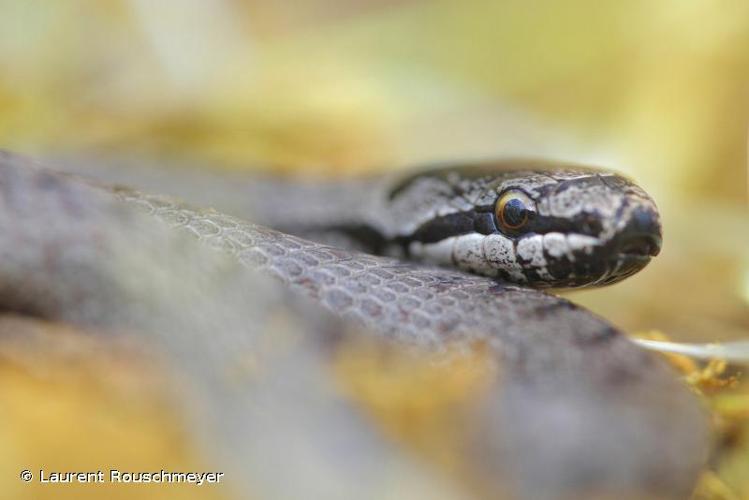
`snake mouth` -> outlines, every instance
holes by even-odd
[[[615,283],[635,274],[644,268],[652,258],[660,253],[662,241],[659,225],[655,216],[640,210],[635,212],[633,218],[624,229],[607,247],[610,254],[606,273],[598,280],[597,285],[607,285]]]
[[[597,285],[602,286],[613,284],[635,274],[644,268],[649,263],[652,258],[650,254],[622,252],[610,261],[609,272],[606,273],[603,278],[598,281]]]
[[[659,254],[660,250],[660,238],[651,234],[628,238],[625,243],[621,243],[616,246],[616,252],[609,260],[608,270],[597,284],[603,286],[612,284],[622,280],[635,274],[644,268],[651,260],[655,256]]]
[[[648,260],[652,257],[658,255],[660,251],[661,245],[660,239],[654,235],[641,235],[634,238],[630,238],[627,242],[619,247],[618,256],[626,258],[636,258],[640,257],[645,258]]]

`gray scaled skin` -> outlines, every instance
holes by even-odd
[[[92,189],[78,181],[28,167],[29,163],[7,154],[0,162],[0,193],[3,205],[0,220],[0,285],[0,301],[6,308],[47,313],[73,315],[76,302],[49,307],[65,297],[64,284],[77,285],[75,297],[86,296],[75,276],[94,275],[96,297],[122,288],[123,277],[93,255],[76,259],[77,272],[48,276],[49,258],[76,246],[107,245],[102,235],[136,231],[116,241],[115,249],[126,245],[138,231],[126,222],[133,214],[118,203],[139,206],[155,219],[165,221],[164,231],[185,231],[207,245],[225,252],[247,268],[275,278],[278,284],[380,338],[393,339],[406,345],[438,350],[458,346],[470,351],[477,342],[490,347],[501,374],[494,392],[486,398],[470,427],[465,458],[499,490],[521,498],[685,498],[692,489],[706,459],[709,442],[707,420],[700,404],[662,359],[637,347],[612,325],[563,299],[542,292],[452,270],[352,252],[295,237],[213,211],[196,210],[168,199],[146,196],[131,190]],[[90,217],[103,230],[83,242],[71,228]],[[59,208],[55,219],[35,217],[37,204]],[[37,261],[17,249],[43,247]],[[248,308],[246,322],[252,324],[252,313]],[[234,398],[253,397],[240,391]],[[139,254],[137,244],[126,251]],[[183,322],[178,310],[171,313]],[[184,311],[185,319],[196,312]],[[97,310],[89,303],[85,311]],[[199,302],[190,305],[199,311]]]

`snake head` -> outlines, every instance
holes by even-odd
[[[619,174],[577,166],[534,160],[513,160],[470,168],[454,169],[442,174],[438,179],[450,186],[449,203],[456,210],[430,218],[413,233],[415,241],[409,243],[408,251],[412,255],[443,264],[451,264],[468,271],[539,288],[559,288],[609,285],[638,272],[660,251],[662,238],[659,213],[651,197],[631,180]]]
[[[508,179],[497,186],[495,207],[496,233],[487,236],[484,249],[487,260],[496,264],[499,276],[540,287],[573,287],[605,285],[617,282],[641,270],[661,250],[662,234],[659,213],[653,200],[640,188],[630,180],[618,174],[567,170],[546,173],[555,182],[521,183]]]

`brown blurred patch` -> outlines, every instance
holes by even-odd
[[[369,413],[377,426],[393,439],[418,452],[420,456],[465,483],[467,487],[475,491],[480,490],[482,479],[469,458],[471,442],[475,439],[476,412],[488,390],[499,390],[501,376],[496,357],[487,346],[480,344],[467,352],[463,349],[436,353],[404,349],[402,345],[372,342],[362,338],[345,341],[335,352],[333,369],[345,394]]]

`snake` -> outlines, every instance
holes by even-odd
[[[694,487],[710,449],[708,419],[701,404],[663,360],[639,347],[613,325],[567,300],[539,289],[609,285],[640,271],[660,251],[662,234],[658,211],[651,197],[631,180],[613,172],[555,161],[514,159],[425,169],[410,174],[324,185],[287,181],[230,180],[226,195],[213,198],[212,206],[225,205],[233,213],[197,208],[173,196],[149,195],[125,185],[58,173],[30,159],[8,152],[0,154],[0,307],[5,311],[114,332],[139,332],[144,342],[159,345],[191,383],[187,399],[200,399],[207,438],[220,444],[225,460],[246,475],[250,463],[259,472],[246,481],[252,490],[274,498],[294,498],[288,476],[297,478],[312,498],[384,498],[394,479],[409,498],[462,498],[448,479],[431,475],[375,436],[356,411],[321,389],[330,345],[352,336],[429,352],[486,350],[498,374],[461,428],[460,452],[484,497],[525,498],[685,498]],[[243,353],[258,351],[258,339],[280,328],[298,340],[292,356],[277,356],[265,369],[287,383],[267,384],[244,378],[230,384],[220,373]],[[284,452],[291,422],[308,430],[291,440],[321,467],[329,467],[335,480],[311,479],[304,472],[310,461]],[[256,407],[263,400],[278,411],[271,419]],[[278,327],[273,310],[282,310],[286,322]],[[189,192],[174,181],[170,195]],[[337,434],[331,445],[322,429]]]
[[[507,159],[462,165],[429,166],[402,177],[392,176],[326,189],[309,182],[303,192],[291,182],[252,191],[253,206],[244,209],[272,227],[318,240],[328,238],[368,253],[382,254],[461,269],[465,271],[535,288],[572,288],[613,284],[639,271],[659,252],[662,239],[659,213],[653,200],[634,182],[619,174],[568,163],[533,159]],[[278,199],[293,200],[279,208]],[[310,206],[322,208],[309,215]]]

